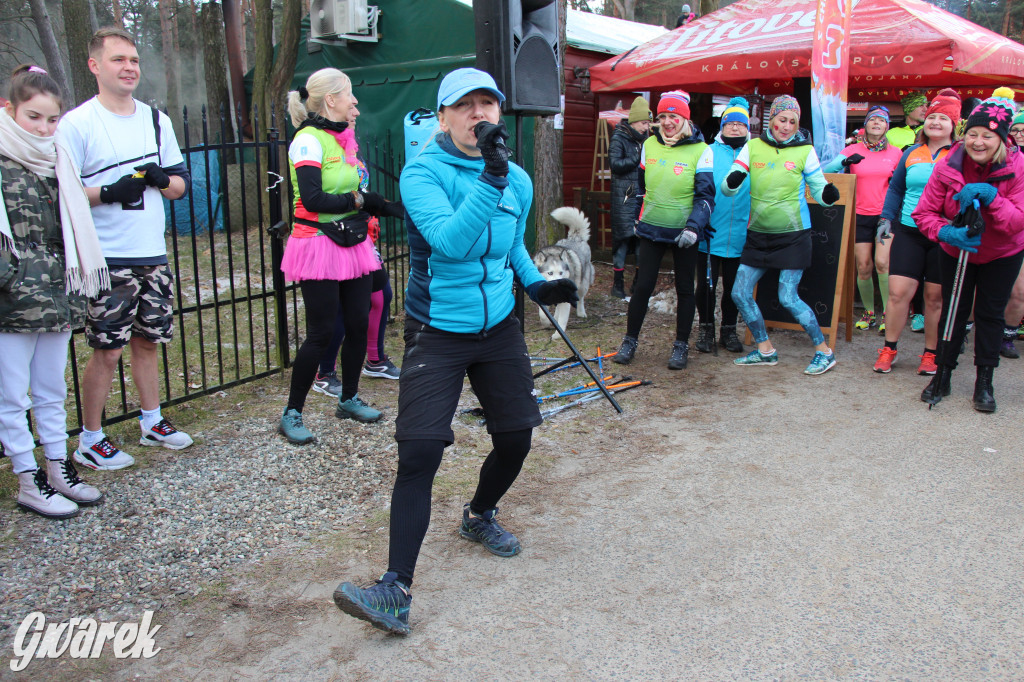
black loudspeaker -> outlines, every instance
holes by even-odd
[[[556,0],[473,0],[478,68],[491,74],[506,97],[504,112],[509,114],[548,115],[560,112],[560,81],[558,9]]]

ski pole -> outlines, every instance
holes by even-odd
[[[541,412],[542,419],[546,418],[571,407],[593,401],[601,398],[603,394],[599,393],[594,393],[566,404],[548,409]],[[610,392],[614,394],[624,391],[629,390],[638,386],[648,385],[653,382],[644,380],[631,385]]]
[[[714,281],[712,275],[711,252],[711,239],[707,236],[706,243],[708,248],[706,273],[708,293],[708,308],[712,324],[712,350],[713,356],[718,357],[718,345],[715,341],[714,337],[715,301]]]
[[[579,388],[568,390],[555,397],[569,397],[575,395],[585,394],[601,390],[601,386],[593,386],[585,388]],[[625,381],[611,385],[605,384],[604,387],[611,390],[632,386],[638,383],[637,381]]]
[[[564,396],[572,393],[572,392],[591,387],[596,387],[597,382],[591,381],[569,389],[543,396],[539,396],[537,399],[538,402]],[[605,382],[613,378],[613,374],[602,377],[601,382]]]
[[[575,367],[580,365],[583,363],[577,361],[570,364],[564,365],[551,370],[547,373],[551,373]],[[588,358],[584,359],[588,362],[598,362],[604,358],[611,357],[615,353],[607,353],[600,357]]]

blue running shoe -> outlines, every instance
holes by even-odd
[[[777,350],[773,350],[770,355],[764,355],[756,348],[745,356],[734,359],[734,364],[739,365],[755,365],[772,366],[777,364],[778,360],[778,355]]]
[[[819,375],[824,373],[836,365],[834,353],[824,354],[826,353],[817,350],[811,362],[805,370],[805,374],[812,375]]]
[[[397,573],[387,571],[372,587],[360,588],[349,582],[341,583],[334,592],[333,599],[340,610],[351,616],[368,622],[377,629],[401,635],[409,635],[408,615],[412,600],[411,594],[406,586],[397,580]]]
[[[910,325],[911,331],[915,333],[924,333],[925,319],[923,314],[914,314],[911,318]]]
[[[510,532],[506,530],[495,521],[497,508],[489,510],[481,516],[471,515],[469,503],[464,506],[463,520],[459,532],[462,537],[482,544],[487,550],[496,555],[504,557],[511,557],[521,552],[521,545],[517,538]]]
[[[289,442],[300,445],[310,443],[316,440],[315,436],[304,426],[301,413],[293,408],[285,410],[280,420],[279,427],[279,433],[285,436]]]

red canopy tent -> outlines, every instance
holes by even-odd
[[[792,91],[794,77],[808,77],[817,0],[799,0],[783,3],[771,0],[741,0],[589,69],[594,91],[640,91],[684,87],[700,92],[720,94],[752,93],[773,94]],[[854,0],[851,24],[849,99],[894,99],[911,90],[936,90],[942,87],[956,87],[963,96],[987,97],[1000,84],[1024,89],[1024,46],[920,0]]]

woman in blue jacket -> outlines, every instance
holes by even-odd
[[[732,292],[746,236],[750,210],[750,189],[741,187],[741,191],[731,198],[717,193],[710,223],[714,232],[709,240],[700,241],[695,298],[699,321],[699,333],[696,349],[703,353],[711,352],[715,342],[715,299],[706,274],[710,257],[711,285],[716,287],[718,279],[722,278],[722,296],[721,301],[722,317],[719,340],[722,347],[731,352],[742,352],[744,348],[736,332],[738,309],[732,298]],[[711,154],[715,187],[721,186],[743,146],[750,140],[748,104],[743,97],[733,97],[722,116],[720,131],[704,154]]]
[[[494,555],[509,557],[520,552],[520,541],[496,522],[497,504],[516,479],[531,445],[532,429],[542,422],[535,398],[528,351],[514,312],[513,278],[518,276],[532,300],[542,304],[577,303],[576,286],[568,279],[546,282],[534,266],[523,240],[532,197],[532,182],[524,170],[508,161],[507,132],[500,116],[504,98],[490,74],[464,67],[447,75],[440,85],[437,110],[441,133],[401,172],[400,187],[406,210],[411,259],[405,306],[405,352],[402,366],[395,438],[398,442],[398,471],[391,501],[389,570],[371,587],[360,588],[347,581],[333,593],[338,608],[385,631],[407,634],[413,572],[430,519],[431,487],[445,448],[454,441],[451,425],[466,375],[486,414],[493,447],[482,466],[476,494],[464,507],[459,535],[482,545]]]

